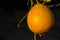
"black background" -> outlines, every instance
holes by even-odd
[[[10,1],[4,0],[6,1],[3,0],[1,1],[0,2],[0,40],[35,40],[33,38],[33,34],[29,29],[26,22],[26,17],[24,20],[21,24],[20,29],[19,27],[19,32],[18,29],[17,25],[20,19],[27,13],[28,13],[29,9],[29,7],[27,5],[27,0],[13,0],[15,1],[9,0]],[[43,37],[39,37],[37,34],[37,40],[60,40],[60,6],[56,7],[54,7],[50,8],[53,13],[55,20],[55,24],[54,25],[48,32],[43,35],[41,36]],[[59,0],[52,0],[51,2],[46,4],[47,5],[51,5],[51,4],[55,5],[60,2]]]

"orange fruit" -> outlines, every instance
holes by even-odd
[[[27,19],[27,23],[30,30],[34,33],[41,33],[41,34],[48,31],[51,27],[51,26],[53,23],[53,17],[52,13],[48,7],[42,4],[37,4],[35,5],[34,5],[28,13]]]

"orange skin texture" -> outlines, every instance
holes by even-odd
[[[28,13],[27,20],[28,27],[32,32],[37,34],[38,33],[42,34],[42,33],[46,32],[50,29],[53,22],[53,17],[52,13],[48,7],[42,4],[37,4],[33,6]]]

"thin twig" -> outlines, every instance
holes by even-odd
[[[30,0],[31,4],[31,8],[32,7],[34,3],[33,4],[33,0]]]
[[[60,6],[60,3],[59,3],[55,6]]]
[[[36,40],[36,34],[34,32],[34,40]]]
[[[39,4],[39,2],[40,1],[36,0],[37,4]]]
[[[55,5],[50,5],[47,7],[53,7]]]
[[[26,18],[27,14],[25,14],[25,16],[20,20],[18,24],[18,28],[19,28],[22,21]]]
[[[46,5],[44,4],[48,1],[47,0],[45,1],[43,0],[43,5]]]
[[[51,5],[47,7],[53,7],[56,6],[54,7],[60,6],[60,3],[56,4],[58,5]]]
[[[27,2],[27,7],[29,4],[29,0]]]

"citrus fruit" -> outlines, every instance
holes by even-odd
[[[48,31],[51,27],[51,26],[53,23],[53,15],[50,9],[46,6],[42,4],[35,4],[30,10],[28,13],[27,20],[27,24],[29,29],[34,33],[41,33],[41,34]]]

